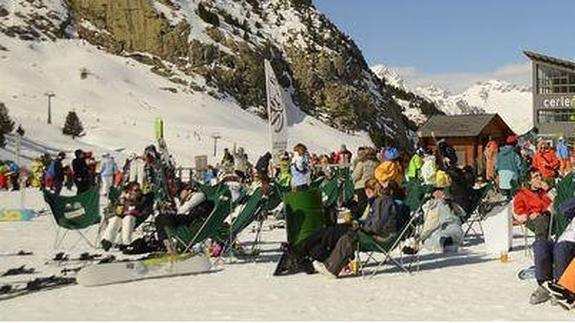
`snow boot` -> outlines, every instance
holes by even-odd
[[[535,305],[546,302],[552,297],[546,288],[542,286],[538,286],[536,290],[531,294],[530,299],[529,301],[531,305]]]

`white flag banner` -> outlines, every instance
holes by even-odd
[[[267,103],[270,139],[272,148],[272,155],[275,157],[287,150],[288,138],[288,123],[286,106],[283,95],[283,90],[278,82],[275,74],[269,61],[265,60],[266,89],[267,91]]]

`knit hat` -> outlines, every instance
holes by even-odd
[[[512,135],[508,136],[506,140],[506,144],[511,145],[513,145],[517,144],[518,141],[518,137],[515,135]]]
[[[389,147],[391,148],[386,149],[384,153],[384,159],[390,161],[399,158],[400,154],[398,149],[394,147]]]

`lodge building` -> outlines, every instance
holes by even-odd
[[[575,62],[552,57],[531,51],[524,51],[524,53],[532,62],[532,73],[533,113],[534,127],[537,128],[539,135],[545,137],[553,137],[564,136],[570,138],[575,138]]]

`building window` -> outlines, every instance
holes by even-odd
[[[539,123],[567,122],[575,122],[575,111],[571,109],[548,109],[544,110],[537,110],[537,119]]]
[[[547,66],[537,65],[537,88],[539,94],[556,94],[575,93],[575,72],[569,72],[562,70],[552,68]]]

